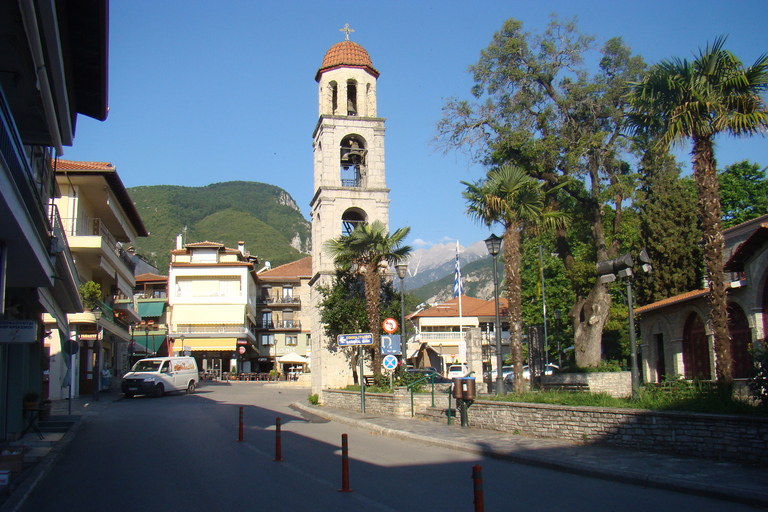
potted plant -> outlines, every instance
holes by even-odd
[[[87,310],[91,310],[98,305],[98,302],[101,297],[101,285],[93,281],[88,281],[79,285],[78,290],[82,300],[84,308]]]
[[[32,391],[25,394],[22,399],[23,403],[23,408],[26,410],[39,408],[39,393]]]

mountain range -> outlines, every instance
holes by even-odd
[[[170,251],[175,248],[176,236],[182,234],[185,243],[207,241],[223,243],[226,247],[237,247],[238,241],[244,241],[246,249],[258,257],[262,266],[269,262],[273,267],[300,259],[311,251],[310,225],[289,193],[276,186],[255,182],[237,181],[211,184],[203,187],[189,187],[164,185],[135,187],[127,189],[150,235],[137,241],[136,253],[142,256],[162,274],[166,274],[170,261]],[[439,244],[427,248],[414,250],[408,262],[408,272],[405,283],[407,289],[426,302],[440,302],[452,298],[456,252],[456,243]],[[491,273],[492,267],[484,242],[480,241],[465,247],[459,246],[459,257],[465,294],[489,300],[493,297]]]

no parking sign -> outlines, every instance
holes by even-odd
[[[398,363],[397,358],[393,355],[390,354],[385,356],[382,361],[382,365],[383,365],[385,369],[392,371],[393,370],[397,367]]]

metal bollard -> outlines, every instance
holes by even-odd
[[[239,436],[238,441],[241,442],[243,441],[243,406],[239,406]]]
[[[348,438],[347,434],[342,434],[342,487],[338,492],[353,492],[349,487],[349,476],[348,453]]]
[[[474,503],[474,512],[484,512],[484,502],[482,478],[482,468],[479,464],[472,467],[472,473],[474,497],[473,503]]]
[[[276,453],[274,461],[283,461],[281,453],[281,418],[277,416],[276,421]]]

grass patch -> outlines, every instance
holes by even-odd
[[[519,394],[511,393],[503,396],[495,395],[482,397],[490,400],[512,402],[536,403],[558,405],[615,408],[629,408],[662,411],[673,411],[718,414],[732,414],[752,416],[768,416],[768,409],[719,393],[716,384],[707,382],[697,382],[676,381],[657,385],[650,384],[641,389],[637,399],[613,397],[605,393],[572,392],[552,390]]]

